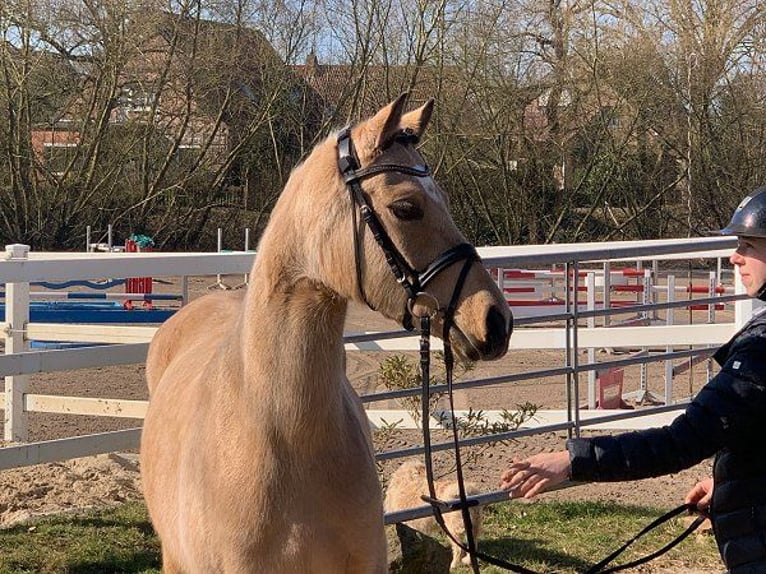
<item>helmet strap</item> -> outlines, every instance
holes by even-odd
[[[762,301],[766,301],[766,282],[764,282],[764,283],[760,288],[756,294],[756,298]]]

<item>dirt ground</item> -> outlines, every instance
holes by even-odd
[[[117,503],[142,497],[136,453],[119,453],[0,472],[0,528],[41,515]],[[545,495],[549,499],[595,499],[619,501],[624,503],[672,507],[681,503],[686,490],[709,473],[711,463],[706,462],[674,475],[629,483],[595,484],[581,485]],[[31,378],[30,391],[36,393],[139,399],[147,398],[142,364],[36,375]],[[563,408],[566,399],[563,379],[557,377],[459,392],[456,398],[457,408],[492,409],[513,408],[518,404],[529,402],[541,408]],[[466,455],[466,478],[481,483],[486,491],[495,490],[502,470],[512,458],[563,448],[566,435],[550,433],[496,445],[490,449]],[[29,418],[30,439],[35,441],[139,426],[140,421],[132,419],[106,418],[30,413]],[[479,365],[469,378],[563,365],[563,354],[551,351],[513,351],[500,361]],[[355,387],[363,394],[382,387],[377,372],[383,353],[349,353],[347,371]],[[347,332],[396,328],[394,324],[364,309],[351,308],[347,325]],[[416,430],[375,433],[378,451],[397,449],[421,444]],[[704,367],[697,367],[696,372],[675,387],[679,397],[695,391],[703,384]],[[199,296],[215,286],[215,277],[193,280],[190,286],[192,296]],[[649,367],[649,390],[662,391],[661,366]],[[624,391],[638,388],[639,371],[637,367],[626,370]],[[381,479],[384,483],[399,461],[381,463]],[[241,276],[223,279],[232,286],[241,283]],[[161,284],[155,290],[173,291],[178,286]],[[584,382],[581,382],[581,396],[585,396]],[[387,408],[376,404],[371,408]]]

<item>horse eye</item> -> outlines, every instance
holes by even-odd
[[[388,206],[390,210],[398,219],[406,221],[422,219],[424,214],[422,209],[415,203],[410,200],[399,200]]]

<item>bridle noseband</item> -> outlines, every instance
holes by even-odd
[[[454,289],[450,304],[444,310],[445,322],[451,325],[455,310],[454,308],[472,263],[480,260],[475,248],[470,243],[461,243],[448,249],[431,262],[424,270],[418,271],[411,266],[393,242],[370,205],[360,184],[363,180],[383,173],[394,172],[417,177],[430,177],[431,173],[427,165],[410,166],[392,163],[381,163],[362,168],[356,155],[351,135],[351,127],[346,127],[338,134],[338,165],[351,196],[354,207],[353,214],[355,263],[358,288],[363,299],[370,308],[374,309],[367,297],[363,284],[361,260],[361,245],[357,220],[357,209],[362,219],[380,247],[395,278],[405,291],[408,299],[404,310],[403,327],[410,331],[414,330],[412,319],[412,308],[423,295],[426,287],[438,274],[458,261],[464,261],[464,265]],[[406,130],[401,132],[396,141],[405,144],[414,144],[419,140],[413,132]]]

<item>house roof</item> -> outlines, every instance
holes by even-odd
[[[426,102],[437,90],[438,77],[433,69],[411,65],[369,65],[365,67],[347,64],[334,65],[320,64],[316,53],[309,53],[304,64],[292,66],[292,70],[300,77],[317,93],[324,103],[326,108],[340,120],[348,121],[370,115],[383,106],[392,101],[403,92],[409,92],[411,105],[419,105]]]

